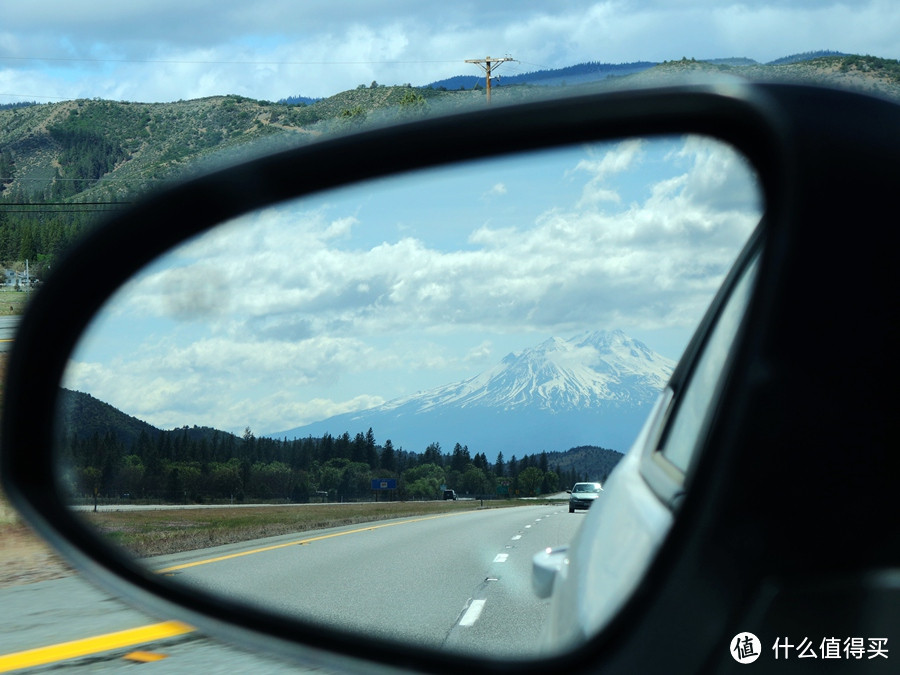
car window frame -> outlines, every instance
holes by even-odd
[[[703,453],[716,413],[721,392],[725,389],[737,355],[759,281],[764,245],[765,218],[763,218],[751,236],[713,300],[707,313],[680,360],[648,421],[653,430],[645,446],[639,470],[643,479],[658,498],[674,512],[679,508],[685,496],[694,469]],[[665,447],[667,442],[711,340],[738,287],[748,274],[752,274],[736,330],[698,427],[695,441],[687,467],[680,467],[665,455]]]

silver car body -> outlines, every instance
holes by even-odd
[[[670,396],[668,390],[660,398],[631,449],[612,472],[600,499],[588,510],[585,521],[568,547],[548,550],[535,556],[534,590],[540,597],[547,597],[552,593],[551,610],[543,634],[543,642],[548,649],[557,650],[562,646],[581,643],[604,627],[632,594],[673,523],[672,514],[647,485],[639,470],[642,457],[657,436],[658,424]]]

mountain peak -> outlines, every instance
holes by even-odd
[[[533,347],[506,355],[496,366],[470,378],[388,402],[377,408],[341,416],[276,435],[281,436],[301,436],[326,432],[338,434],[346,430],[342,425],[375,429],[398,444],[414,442],[423,447],[434,440],[451,445],[457,441],[477,448],[489,439],[501,452],[552,449],[592,443],[625,449],[638,430],[644,416],[670,377],[675,364],[619,330],[585,332],[569,339],[551,337]],[[416,433],[428,434],[417,439]]]
[[[434,393],[441,396],[451,390],[461,394],[452,402],[463,407],[474,404],[483,405],[488,401],[505,408],[520,405],[534,405],[551,410],[588,408],[606,404],[621,404],[628,401],[652,401],[665,384],[674,367],[674,363],[655,353],[642,343],[629,337],[622,330],[585,332],[567,340],[557,337],[549,338],[535,347],[508,355],[494,368],[465,382],[465,396],[459,387],[442,388]]]

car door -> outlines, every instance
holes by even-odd
[[[601,499],[588,512],[586,520],[569,549],[556,555],[557,570],[550,618],[544,636],[548,649],[582,643],[602,631],[636,592],[675,521],[675,516],[690,485],[691,473],[713,419],[751,300],[759,264],[760,236],[751,241],[709,311],[706,318],[632,448],[610,476]]]

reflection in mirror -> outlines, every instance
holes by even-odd
[[[372,182],[261,210],[221,226],[175,249],[141,272],[104,306],[74,352],[64,378],[58,430],[61,481],[74,508],[117,543],[174,580],[302,619],[423,645],[504,657],[534,655],[548,604],[531,593],[531,554],[567,543],[585,520],[583,511],[570,515],[567,491],[578,481],[602,482],[630,445],[722,279],[761,217],[757,181],[745,161],[726,146],[702,137],[671,137],[582,146],[461,165]]]

